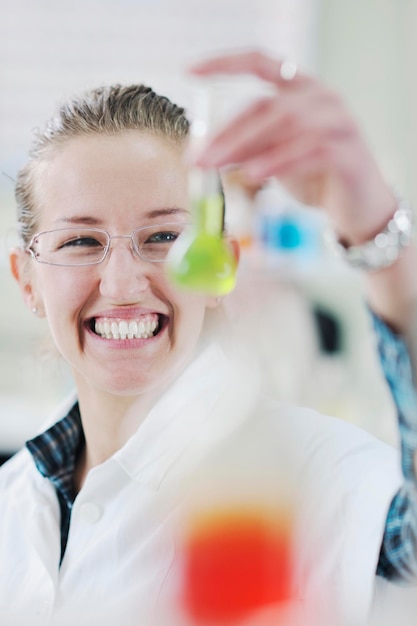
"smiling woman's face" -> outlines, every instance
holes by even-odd
[[[30,304],[46,315],[56,345],[73,370],[78,385],[117,394],[136,394],[164,387],[180,370],[192,355],[201,333],[207,306],[215,306],[214,299],[195,294],[177,291],[166,278],[164,264],[144,261],[132,252],[129,239],[116,239],[106,259],[100,264],[83,267],[67,267],[42,264],[30,259]],[[127,131],[117,135],[99,135],[73,138],[52,153],[51,158],[40,167],[34,194],[40,209],[37,232],[56,228],[87,227],[103,228],[113,236],[128,235],[137,228],[167,222],[183,223],[190,220],[187,192],[187,171],[180,147],[158,136],[138,131]],[[117,338],[127,327],[137,336]]]

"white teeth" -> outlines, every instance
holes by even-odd
[[[136,321],[133,321],[129,323],[128,328],[128,338],[131,339],[135,336],[138,331],[138,325]]]
[[[158,318],[156,315],[152,314],[137,320],[119,320],[107,318],[103,318],[95,321],[95,333],[108,339],[130,339],[137,338],[141,339],[152,337],[158,325]]]
[[[128,323],[124,321],[123,321],[119,323],[119,330],[120,338],[122,339],[126,339],[128,332]]]

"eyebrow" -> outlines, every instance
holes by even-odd
[[[65,216],[54,221],[55,224],[84,224],[92,226],[99,226],[103,224],[103,220],[89,215],[77,215],[73,216]],[[140,216],[145,219],[155,219],[161,217],[176,215],[189,215],[189,211],[185,209],[176,207],[165,207],[151,210]]]

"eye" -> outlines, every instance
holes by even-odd
[[[146,239],[145,243],[167,243],[174,242],[181,233],[170,230],[171,231],[162,231],[154,233]]]
[[[72,247],[103,247],[104,244],[95,238],[91,236],[80,236],[82,237],[77,237],[65,241],[60,244],[59,249],[67,248]]]

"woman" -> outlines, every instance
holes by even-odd
[[[279,498],[285,482],[293,480],[300,500],[295,526],[299,556],[295,565],[298,598],[315,602],[326,588],[325,603],[343,617],[363,619],[369,607],[387,511],[401,481],[395,452],[360,431],[310,411],[267,405],[260,399],[256,374],[240,365],[240,354],[230,350],[223,336],[218,341],[216,315],[220,304],[217,297],[177,290],[167,278],[164,262],[172,244],[191,220],[184,153],[189,126],[182,110],[144,86],[98,88],[63,107],[36,141],[28,165],[19,173],[16,192],[23,245],[11,253],[11,266],[28,307],[38,316],[47,318],[54,341],[73,372],[77,393],[59,412],[55,423],[4,466],[0,473],[0,604],[4,620],[25,619],[30,623],[105,623],[144,624],[189,623],[184,610],[177,607],[181,584],[175,539],[184,499],[206,484],[192,479],[203,474],[214,457],[222,485],[236,487],[230,476],[248,484],[259,476],[250,498],[268,482],[267,498]],[[342,226],[339,231],[350,243],[360,242],[386,222],[395,203],[353,128],[349,141],[366,183],[361,188],[330,184],[339,179],[332,168],[327,189],[337,192],[337,218]],[[312,91],[326,103],[326,91],[307,77],[286,81],[278,79],[290,93],[306,82],[305,103]],[[294,170],[291,180],[312,188],[312,175],[326,173],[330,166],[323,157],[316,172],[308,165]],[[370,208],[365,217],[346,202],[346,189],[352,189],[353,199]],[[280,77],[281,64],[262,57],[262,63]],[[347,117],[339,103],[332,122],[345,124]],[[340,161],[350,163],[352,156],[341,140]],[[207,152],[201,163],[213,165],[214,155]],[[219,157],[217,166],[233,159],[230,153]],[[278,149],[282,138],[277,128],[275,144]],[[323,128],[312,128],[325,137]]]

